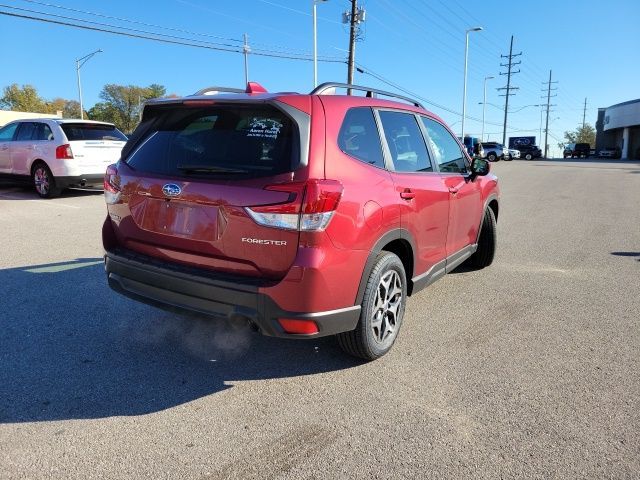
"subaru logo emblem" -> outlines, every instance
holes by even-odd
[[[182,191],[180,187],[176,184],[165,184],[162,188],[163,193],[167,196],[171,197],[175,197],[181,194]]]

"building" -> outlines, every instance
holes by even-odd
[[[640,159],[640,99],[633,100],[621,103],[605,108],[598,109],[598,118],[596,124],[596,152],[605,149],[618,148],[623,159]]]
[[[12,121],[20,119],[43,118],[62,118],[62,112],[58,110],[57,114],[46,114],[26,112],[22,112],[6,110],[0,110],[0,127],[1,127]]]

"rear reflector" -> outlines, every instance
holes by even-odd
[[[338,205],[344,188],[340,182],[333,180],[322,180],[314,179],[303,182],[296,182],[285,184],[270,185],[264,188],[267,190],[285,192],[290,194],[287,201],[279,204],[250,207],[244,208],[256,223],[269,227],[305,231],[322,231],[327,227]]]
[[[56,159],[72,159],[74,158],[72,150],[70,144],[63,144],[65,145],[61,145],[56,148]]]
[[[310,320],[288,319],[278,319],[278,321],[286,333],[293,334],[304,334],[308,335],[318,333],[319,331],[317,325],[314,321]]]

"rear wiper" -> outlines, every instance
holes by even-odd
[[[240,174],[244,174],[249,173],[247,170],[239,169],[228,168],[216,166],[209,166],[187,165],[177,166],[178,170],[185,172],[200,173],[219,173]]]

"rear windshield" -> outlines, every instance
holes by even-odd
[[[60,125],[66,136],[69,141],[96,140],[127,141],[127,138],[123,133],[113,126],[99,124],[73,123],[64,123]]]
[[[299,165],[298,132],[292,120],[279,110],[266,105],[254,106],[214,106],[205,108],[173,107],[160,114],[140,145],[126,160],[127,164],[141,172],[173,176],[228,176],[246,178],[264,177],[292,171]]]

